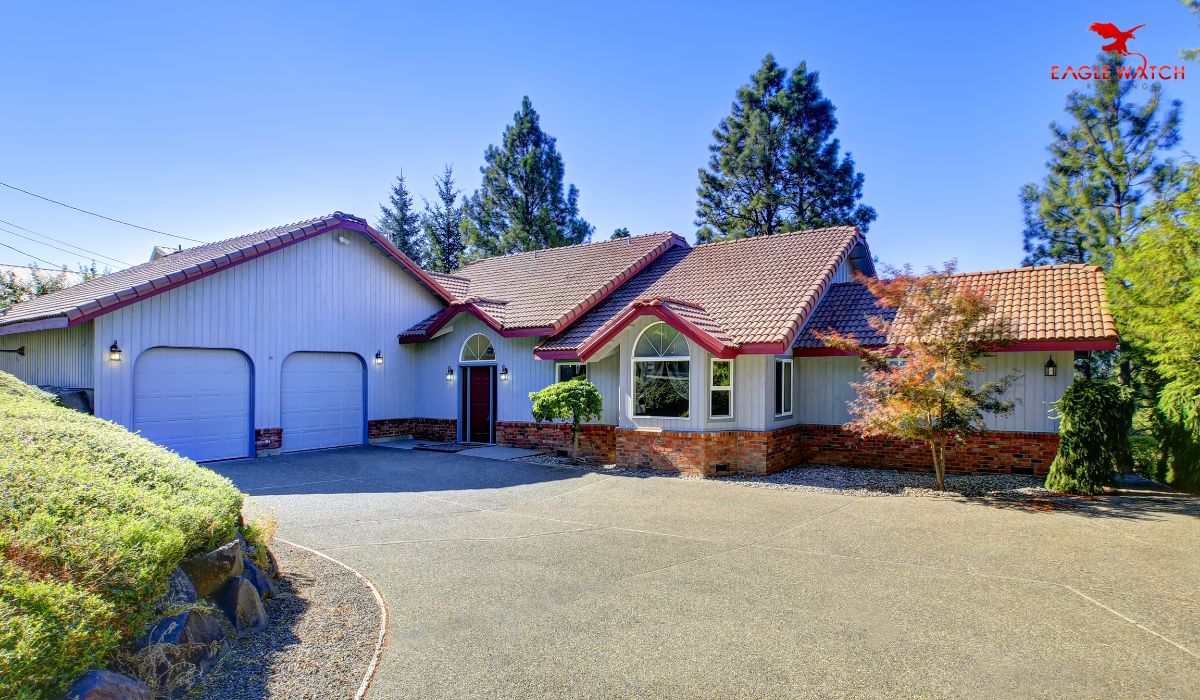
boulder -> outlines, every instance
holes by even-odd
[[[273,583],[268,575],[260,569],[247,557],[243,563],[243,570],[241,577],[251,583],[262,597],[266,598],[274,596],[275,592]]]
[[[180,562],[180,566],[191,581],[199,597],[207,597],[222,587],[229,579],[239,577],[242,571],[243,551],[240,543],[237,539],[210,552],[189,557]]]
[[[191,581],[181,567],[173,570],[168,579],[167,591],[159,598],[156,605],[160,615],[172,606],[186,606],[196,602],[198,598],[197,592]]]
[[[273,552],[268,547],[267,552],[268,564],[267,573],[270,578],[279,578],[282,573],[277,560]]]
[[[152,700],[153,694],[151,688],[142,682],[119,673],[98,669],[90,671],[75,681],[65,696],[68,700]]]
[[[182,696],[199,682],[202,676],[214,666],[227,647],[226,636],[216,616],[207,610],[193,609],[161,620],[145,635],[137,641],[133,663],[139,676],[153,680],[160,690],[174,697]]]
[[[246,579],[239,577],[230,581],[212,597],[217,606],[228,618],[239,636],[264,629],[266,625],[266,615],[262,599],[254,585]]]

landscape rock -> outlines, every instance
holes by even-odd
[[[214,595],[213,599],[217,606],[229,619],[239,636],[261,630],[266,627],[266,615],[262,599],[254,585],[244,578],[239,577],[230,581]]]
[[[176,567],[169,576],[167,590],[159,599],[156,604],[158,610],[160,614],[173,606],[185,606],[194,603],[198,600],[198,594],[190,579],[182,568]]]
[[[275,579],[279,578],[282,573],[277,560],[273,552],[268,547],[267,552],[268,564],[267,573],[270,578]]]
[[[243,566],[243,553],[241,543],[237,539],[210,552],[189,557],[180,562],[180,566],[191,581],[199,597],[209,596],[219,589],[230,579],[240,576]]]
[[[132,656],[132,663],[139,676],[153,680],[160,691],[173,697],[182,696],[199,682],[202,676],[214,666],[227,647],[226,636],[216,616],[205,609],[192,609],[159,621],[150,631],[137,642],[137,653]]]
[[[142,682],[119,673],[99,669],[90,671],[78,679],[68,691],[65,697],[69,700],[151,700],[153,696],[151,688]]]
[[[248,557],[243,561],[243,570],[241,577],[251,583],[263,598],[272,597],[275,593],[274,585],[267,573],[258,568]]]

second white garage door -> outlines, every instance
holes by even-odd
[[[283,363],[281,381],[282,451],[297,451],[360,444],[364,442],[364,409],[363,364],[357,355],[346,353],[297,352],[288,356]]]

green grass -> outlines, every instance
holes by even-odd
[[[184,556],[222,544],[235,536],[243,496],[227,479],[128,432],[123,427],[60,407],[49,396],[0,371],[0,549],[5,554],[0,566],[0,698],[35,698],[60,693],[81,672],[104,663],[112,652],[153,622],[153,603],[165,590],[167,576]]]

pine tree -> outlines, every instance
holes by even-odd
[[[819,89],[817,72],[809,72],[804,61],[789,75],[769,53],[749,83],[739,88],[730,115],[714,130],[708,169],[700,169],[697,210],[697,240],[704,242],[718,239],[748,237],[834,225],[856,225],[865,231],[877,215],[873,208],[860,204],[864,175],[856,172],[851,154],[839,157],[840,141],[832,137],[837,125],[834,106]]]
[[[554,139],[541,130],[538,114],[525,96],[511,126],[506,127],[501,146],[489,146],[485,153],[485,165],[481,167],[484,182],[467,203],[464,230],[467,236],[469,257],[476,258],[582,243],[588,241],[594,228],[580,217],[578,211],[578,190],[573,184],[563,188],[564,166]]]
[[[626,227],[623,227],[615,229],[611,237],[613,239],[623,238],[627,238],[631,236],[630,230]]]
[[[1099,59],[1110,68],[1112,79],[1095,81],[1090,92],[1073,91],[1067,100],[1068,124],[1051,124],[1053,139],[1047,177],[1041,186],[1029,183],[1020,192],[1025,217],[1024,246],[1027,265],[1068,262],[1086,262],[1110,269],[1114,250],[1130,241],[1146,223],[1151,201],[1174,187],[1178,180],[1174,163],[1160,156],[1179,142],[1180,104],[1177,100],[1164,106],[1161,83],[1153,83],[1144,104],[1134,101],[1135,81],[1120,79],[1119,72],[1125,58],[1110,51]]]
[[[428,247],[424,237],[419,214],[414,209],[413,198],[406,185],[404,175],[400,174],[391,188],[389,198],[390,206],[380,204],[381,215],[377,227],[407,256],[419,265],[425,266],[428,254]]]
[[[442,175],[434,178],[438,201],[431,206],[429,201],[425,201],[422,222],[429,251],[427,263],[429,269],[441,272],[450,272],[460,265],[465,247],[463,239],[462,227],[464,220],[463,205],[458,202],[458,196],[462,192],[455,187],[452,167],[447,165]]]

